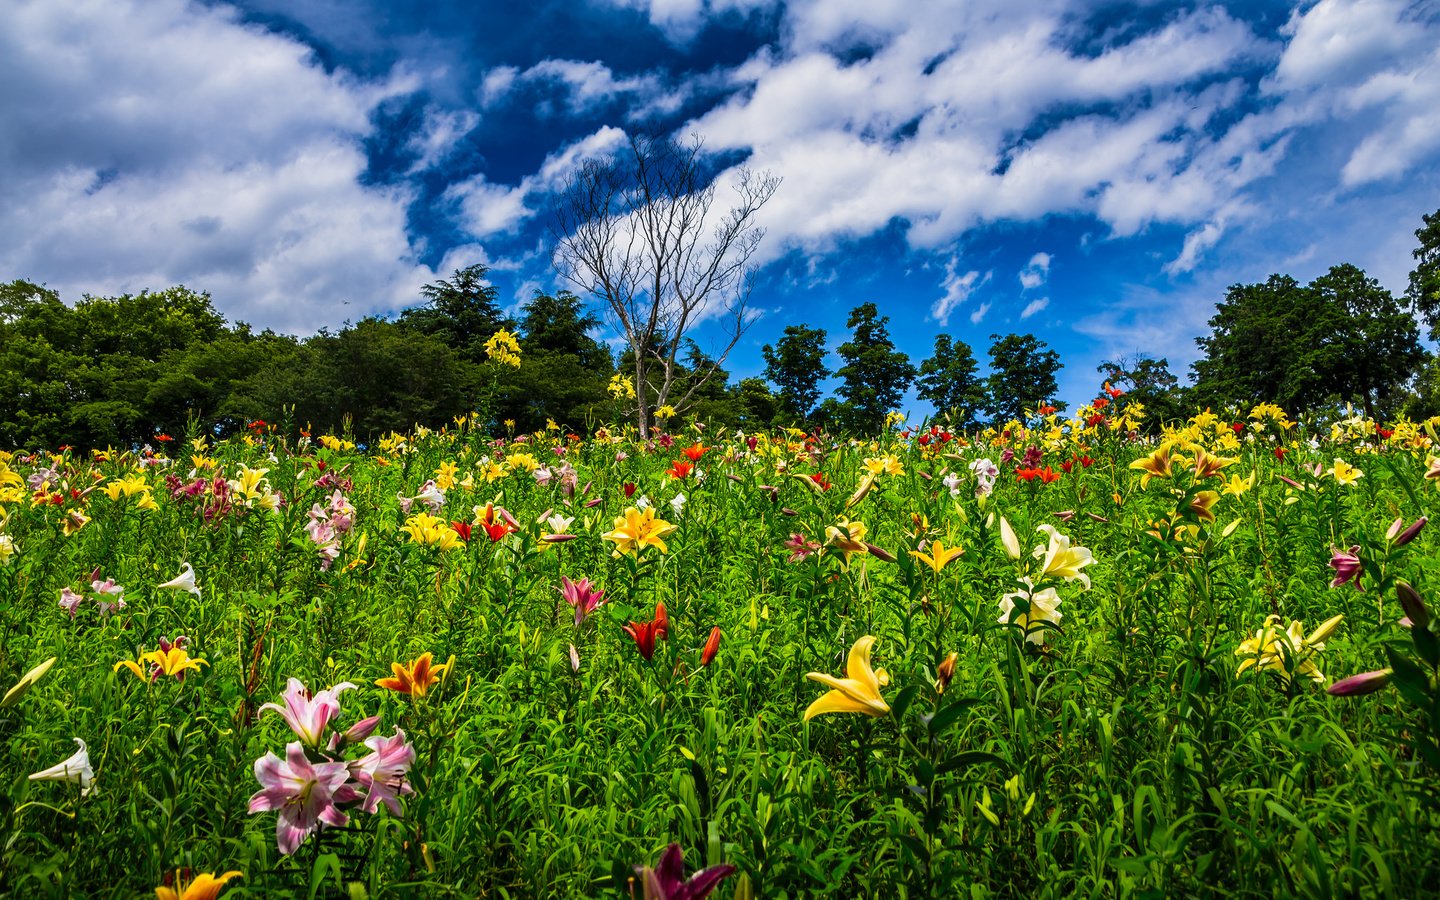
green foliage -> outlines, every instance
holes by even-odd
[[[786,414],[794,421],[803,421],[810,415],[821,395],[820,383],[831,374],[824,362],[826,354],[825,343],[827,335],[826,330],[811,328],[803,324],[786,326],[784,333],[774,346],[767,344],[761,350],[766,363],[765,377],[778,388],[778,395]]]
[[[451,277],[427,284],[420,290],[427,303],[404,310],[397,322],[403,326],[437,338],[472,363],[485,362],[484,344],[496,331],[513,326],[500,309],[497,289],[486,281],[488,266],[475,264],[455,271]]]
[[[1353,265],[1340,265],[1304,287],[1289,276],[1273,275],[1263,284],[1232,286],[1210,321],[1212,334],[1197,341],[1206,356],[1194,364],[1195,392],[1201,402],[1218,406],[1269,401],[1288,408],[1312,408],[1351,401],[1363,407],[1370,416],[1393,413],[1403,398],[1403,389],[1424,357],[1414,320],[1387,291]]]
[[[1096,392],[1096,397],[1105,397],[1104,385],[1109,384],[1112,388],[1125,391],[1125,403],[1139,403],[1144,407],[1145,415],[1142,425],[1146,433],[1158,434],[1163,426],[1184,418],[1189,412],[1186,389],[1179,386],[1177,377],[1170,371],[1167,358],[1158,359],[1138,354],[1134,357],[1103,361],[1097,368],[1103,379],[1101,386]]]
[[[1055,376],[1063,366],[1057,353],[1032,334],[1018,335],[1013,333],[1003,336],[991,334],[992,344],[989,351],[991,373],[988,377],[986,409],[995,423],[1027,419],[1027,410],[1033,411],[1047,401],[1062,411],[1065,405],[1055,398],[1058,387]]]
[[[955,341],[947,334],[938,334],[935,339],[933,355],[921,364],[916,382],[917,394],[920,398],[929,401],[940,414],[949,413],[952,427],[968,429],[978,424],[978,414],[986,404],[985,387],[978,375],[978,366],[970,346],[962,341]]]
[[[1414,233],[1420,245],[1411,253],[1416,263],[1410,274],[1406,295],[1414,311],[1429,327],[1430,340],[1440,339],[1440,209],[1434,213],[1423,216],[1423,226]]]
[[[852,338],[836,349],[844,364],[835,372],[843,381],[837,392],[844,402],[839,409],[841,422],[850,430],[868,434],[881,431],[888,412],[898,409],[905,393],[917,374],[907,355],[896,349],[888,330],[889,316],[880,316],[875,303],[867,302],[851,310],[846,326],[852,330]],[[830,407],[825,415],[832,415],[836,407]]]

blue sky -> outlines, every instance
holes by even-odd
[[[420,286],[469,263],[485,262],[508,304],[563,286],[551,268],[547,216],[554,192],[581,161],[615,151],[632,131],[701,136],[718,157],[784,178],[765,213],[753,326],[728,360],[734,378],[761,373],[760,347],[800,321],[829,329],[832,347],[845,340],[847,311],[865,300],[879,304],[899,345],[919,363],[941,330],[969,343],[983,363],[992,333],[1033,332],[1062,354],[1061,398],[1076,404],[1094,395],[1098,361],[1137,352],[1166,357],[1182,376],[1226,286],[1284,272],[1305,281],[1344,261],[1360,265],[1394,292],[1403,292],[1422,215],[1440,208],[1440,8],[1434,0],[1208,3],[1000,0],[536,0],[527,4],[369,0],[11,0],[0,9],[0,275],[44,282],[68,299],[183,284],[209,292],[227,317],[298,334],[414,304]]]

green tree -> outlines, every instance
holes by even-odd
[[[947,334],[938,334],[935,339],[933,356],[922,362],[916,382],[917,396],[934,404],[937,413],[948,413],[953,427],[969,428],[976,424],[978,411],[985,406],[985,387],[978,375],[978,366],[970,346],[962,341],[955,341]]]
[[[514,419],[520,431],[538,430],[551,420],[572,430],[581,431],[599,408],[609,403],[605,388],[614,367],[609,349],[589,335],[600,324],[594,316],[584,312],[580,299],[566,290],[552,296],[538,291],[522,308],[520,323],[521,366],[516,370],[503,370],[498,377],[500,393],[497,403],[497,419]]]
[[[1432,214],[1423,216],[1423,226],[1414,233],[1420,245],[1411,253],[1417,264],[1410,274],[1407,295],[1413,309],[1429,327],[1430,340],[1440,339],[1440,209]]]
[[[498,290],[485,280],[489,270],[484,264],[475,264],[455,271],[451,277],[427,284],[420,289],[426,304],[404,310],[397,321],[403,326],[438,338],[466,359],[476,364],[486,361],[483,345],[496,331],[514,326],[502,312],[498,300]]]
[[[741,416],[737,424],[748,430],[763,429],[773,424],[780,417],[782,409],[782,398],[774,394],[764,379],[752,377],[741,380],[734,390],[737,395]]]
[[[1358,268],[1348,264],[1332,267],[1327,274],[1304,286],[1288,276],[1273,275],[1263,284],[1233,285],[1210,321],[1211,335],[1196,340],[1206,355],[1194,364],[1195,392],[1200,401],[1212,405],[1272,402],[1292,411],[1311,410],[1326,404],[1352,402],[1360,404],[1369,415],[1385,415],[1397,406],[1405,385],[1424,360],[1413,319],[1392,295]]]
[[[1096,397],[1104,397],[1103,388],[1105,384],[1125,392],[1121,404],[1140,404],[1144,409],[1145,416],[1141,426],[1146,433],[1158,433],[1164,424],[1184,418],[1190,413],[1185,389],[1179,385],[1178,378],[1170,371],[1167,359],[1137,354],[1129,357],[1103,361],[1097,368],[1103,379],[1101,390],[1097,390]]]
[[[761,352],[766,363],[765,377],[779,389],[778,396],[784,411],[792,421],[803,421],[809,416],[821,394],[820,383],[831,374],[824,362],[826,354],[825,343],[827,334],[824,329],[811,328],[804,324],[787,326],[782,337],[773,345],[764,345]]]
[[[917,372],[906,354],[897,350],[888,332],[888,317],[880,316],[874,302],[866,302],[851,311],[846,326],[852,330],[852,338],[836,349],[844,364],[835,373],[843,380],[838,392],[844,400],[843,425],[859,433],[875,433],[883,428],[886,414],[899,406]]]
[[[1063,366],[1057,353],[1032,334],[1017,335],[1012,333],[1004,336],[991,334],[992,344],[989,351],[991,373],[987,379],[987,398],[985,407],[995,423],[1024,419],[1026,410],[1034,410],[1047,401],[1062,410],[1065,405],[1055,399],[1058,389],[1056,375]]]

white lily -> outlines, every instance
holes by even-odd
[[[43,771],[34,773],[28,776],[29,780],[44,780],[67,781],[79,784],[81,788],[81,797],[87,796],[93,788],[94,772],[89,759],[88,749],[84,741],[78,738],[74,738],[75,743],[79,746],[79,750],[69,758]]]
[[[201,596],[201,589],[197,586],[194,571],[190,563],[186,562],[180,575],[158,586],[158,588],[187,591],[199,599]]]

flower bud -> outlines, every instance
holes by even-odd
[[[1334,696],[1359,696],[1375,692],[1386,686],[1390,681],[1392,673],[1390,668],[1379,670],[1354,675],[1336,682],[1327,689],[1328,693]]]
[[[1394,541],[1395,547],[1404,546],[1414,540],[1429,521],[1427,517],[1421,517],[1414,523],[1404,530]]]
[[[896,562],[897,558],[891,553],[873,544],[866,543],[865,546],[869,554],[885,562]]]
[[[1397,582],[1396,590],[1399,601],[1408,618],[1410,618],[1413,625],[1422,628],[1427,628],[1429,623],[1428,608],[1419,593],[1410,584],[1403,582]]]
[[[704,647],[701,657],[701,663],[702,667],[708,667],[715,657],[718,651],[722,635],[722,632],[719,626],[715,626],[712,631]]]
[[[958,652],[952,651],[937,668],[937,693],[943,694],[953,679]]]
[[[1021,556],[1021,550],[1018,538],[1007,519],[1003,515],[1000,519],[1000,532],[1002,544],[1008,557],[1013,560],[1019,560]]]

